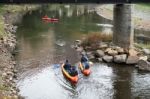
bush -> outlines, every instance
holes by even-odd
[[[99,42],[104,41],[104,42],[108,42],[112,40],[112,34],[96,33],[91,33],[89,34],[88,34],[86,38],[83,40],[82,45],[84,47],[89,46],[93,48],[96,48],[98,46]]]

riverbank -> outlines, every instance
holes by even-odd
[[[9,33],[7,36],[7,39],[6,37],[0,40],[0,64],[1,62],[0,69],[1,67],[0,73],[1,77],[0,75],[1,78],[0,87],[1,98],[4,99],[1,97],[7,97],[5,96],[17,98],[17,94],[19,94],[16,92],[20,91],[16,88],[15,80],[16,82],[17,76],[16,77],[17,70],[16,72],[15,67],[16,63],[12,54],[12,52],[15,48],[16,44],[16,39],[15,35]]]
[[[150,50],[146,49],[141,49],[137,47],[131,48],[122,48],[118,46],[116,46],[110,41],[112,41],[112,37],[107,35],[103,35],[99,33],[95,33],[88,35],[86,38],[80,41],[81,40],[77,40],[74,42],[76,42],[74,47],[79,53],[87,55],[87,56],[89,59],[91,61],[111,63],[120,64],[131,65],[138,68],[139,70],[146,71],[150,71]]]
[[[150,12],[149,13],[150,7],[144,7],[144,5],[132,5],[134,6],[133,15],[134,25],[135,29],[147,31],[150,31],[150,25],[149,20],[150,22],[149,18]],[[95,7],[97,14],[109,20],[113,20],[113,5],[103,5]]]
[[[1,68],[0,71],[0,99],[16,99],[20,98],[18,95],[19,89],[17,89],[16,85],[17,75],[17,71],[15,68],[16,62],[14,58],[13,52],[15,48],[17,43],[15,33],[17,29],[17,26],[14,24],[19,24],[21,21],[23,16],[29,11],[35,10],[40,6],[38,5],[1,5],[0,8],[1,9],[0,14],[1,12],[0,19],[0,24],[1,22],[0,29],[0,65],[1,63],[0,68]]]

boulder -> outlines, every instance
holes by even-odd
[[[85,55],[88,54],[86,53],[91,54],[91,52],[87,52],[87,53],[83,50],[81,53],[81,54]]]
[[[116,47],[117,52],[120,54],[124,54],[124,49],[120,47]]]
[[[107,52],[113,49],[112,48],[107,48],[105,51],[105,53],[109,53]]]
[[[139,57],[137,56],[128,56],[126,63],[127,64],[137,64],[139,60]]]
[[[12,61],[12,64],[15,65],[16,65],[16,61]]]
[[[2,77],[6,77],[7,75],[8,74],[4,72],[2,75]]]
[[[119,63],[125,63],[127,58],[127,55],[125,54],[121,54],[123,55],[115,55],[114,58],[114,62]]]
[[[139,70],[150,71],[150,62],[143,60],[139,60],[138,65]]]
[[[83,48],[87,50],[89,51],[93,48],[91,46],[87,46]]]
[[[149,62],[150,62],[150,57],[146,60]]]
[[[104,55],[102,59],[106,62],[112,62],[113,60],[113,56],[111,56],[105,55],[105,57]]]
[[[108,46],[108,44],[102,42],[99,44],[99,48],[102,49],[109,47]]]
[[[94,54],[93,56],[92,52],[88,52],[86,53],[88,58],[91,59],[95,59]]]
[[[108,55],[114,56],[118,54],[119,53],[115,50],[110,50],[106,53],[108,53]]]
[[[6,71],[7,75],[11,75],[11,76],[15,74],[11,71],[8,71],[7,73]]]
[[[102,57],[106,54],[103,53],[105,52],[101,50],[96,50],[95,55],[95,57]]]
[[[148,55],[150,55],[150,50],[145,48],[144,50],[143,48],[143,52]]]
[[[82,52],[83,51],[83,47],[76,47],[76,51]]]
[[[129,54],[129,50],[126,48],[124,48],[124,52],[125,54]]]
[[[102,62],[104,60],[101,58],[96,59],[99,61],[97,62]]]
[[[119,46],[117,46],[113,44],[113,45],[108,46],[113,49],[115,49]]]
[[[129,49],[129,56],[137,56],[138,52],[137,51],[133,49]]]
[[[82,42],[80,41],[82,40],[76,40],[75,43],[75,45],[80,46]]]
[[[139,60],[143,60],[147,61],[148,59],[148,57],[146,56],[141,56],[140,55]]]
[[[13,73],[17,73],[18,72],[15,68],[13,71]]]
[[[92,55],[88,55],[88,57],[91,61],[91,59],[95,59],[94,55],[90,54]]]

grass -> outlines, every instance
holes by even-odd
[[[112,35],[110,34],[96,33],[91,33],[89,34],[88,34],[86,38],[83,40],[82,45],[83,47],[88,46],[90,46],[94,48],[99,47],[97,46],[99,42],[104,41],[104,42],[109,41],[113,40],[112,39]]]
[[[139,4],[145,6],[150,7],[150,3],[141,3],[143,4]]]
[[[29,5],[25,4],[21,4],[23,5],[4,5],[1,7],[0,5],[1,9],[0,7],[2,13],[3,12],[7,11],[12,12],[20,12],[28,10],[32,10],[36,9],[38,5],[33,5],[29,4],[31,5],[27,4]]]
[[[5,35],[6,37],[6,33],[4,29],[4,23],[3,14],[7,12],[13,13],[17,12],[21,12],[29,10],[33,10],[37,8],[39,6],[37,5],[4,5],[0,4],[0,38],[4,37]]]
[[[135,6],[135,10],[136,9],[143,11],[149,11],[150,9],[150,4],[136,4]]]
[[[136,44],[137,47],[141,48],[145,48],[150,49],[150,44]]]

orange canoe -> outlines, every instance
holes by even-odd
[[[71,83],[76,84],[78,81],[78,75],[74,76],[72,76],[64,69],[64,65],[63,63],[61,67],[62,71],[62,72],[65,78],[69,80]]]
[[[49,18],[48,16],[44,16],[43,18],[42,16],[42,20],[44,20],[50,22],[58,22],[60,20],[56,18]]]
[[[79,66],[79,67],[82,73],[86,76],[90,75],[91,71],[90,68],[86,69],[84,69],[83,65],[80,61]]]

